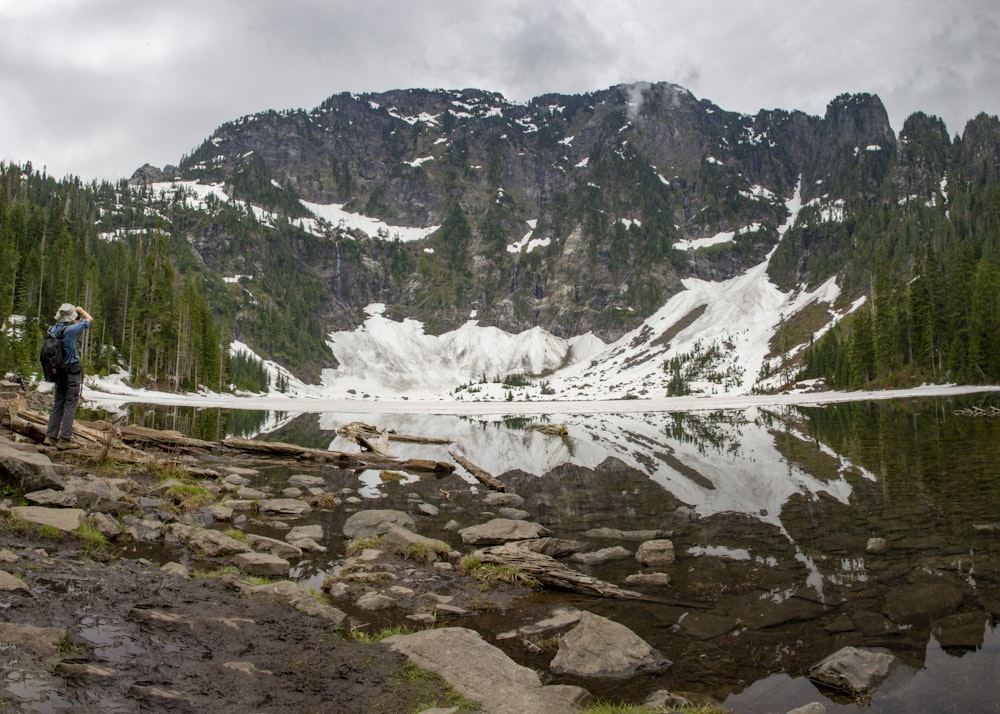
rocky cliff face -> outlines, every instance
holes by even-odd
[[[308,214],[301,202],[336,203],[394,225],[440,227],[429,239],[415,244],[394,242],[391,235],[363,237],[330,227],[324,241],[292,235],[292,258],[325,286],[325,320],[329,329],[356,325],[363,305],[384,301],[390,317],[421,318],[432,332],[452,329],[474,314],[480,322],[516,332],[538,325],[561,337],[592,331],[607,341],[623,335],[679,290],[682,277],[727,278],[760,261],[774,246],[786,214],[785,203],[799,187],[803,201],[860,203],[877,199],[898,145],[881,101],[872,95],[844,95],[833,100],[822,118],[781,110],[763,111],[754,116],[728,112],[674,84],[628,84],[585,95],[544,95],[520,105],[483,90],[411,90],[359,95],[336,94],[311,111],[264,112],[223,125],[177,168],[142,167],[133,182],[179,178],[224,183],[233,195],[295,219]],[[940,169],[934,153],[910,158],[911,165],[892,177],[907,191],[913,181],[928,186]],[[212,249],[220,235],[201,234],[190,239],[213,270],[234,272],[231,253]],[[731,231],[733,240],[703,249],[688,248],[689,241]]]

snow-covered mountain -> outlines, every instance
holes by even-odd
[[[897,144],[881,101],[872,95],[844,95],[831,101],[824,118],[776,109],[750,116],[724,110],[674,84],[641,82],[578,96],[550,94],[520,104],[483,90],[408,90],[332,96],[315,109],[253,114],[223,125],[178,166],[140,168],[129,183],[138,190],[166,190],[158,215],[180,229],[206,269],[239,281],[233,335],[315,385],[321,367],[338,365],[331,378],[347,385],[359,375],[378,371],[348,351],[383,340],[384,359],[394,367],[378,378],[391,390],[448,388],[508,373],[552,373],[572,367],[581,378],[564,385],[583,395],[596,339],[618,351],[643,331],[683,331],[695,322],[727,320],[726,333],[675,342],[697,355],[703,369],[676,376],[685,391],[707,381],[726,389],[750,389],[774,348],[739,337],[746,314],[708,311],[714,282],[742,293],[746,286],[728,283],[772,255],[793,201],[807,204],[816,219],[837,226],[865,202],[870,186],[879,186]],[[817,302],[831,291],[816,289],[844,263],[830,260],[818,276],[801,241],[790,241],[775,281],[785,290],[807,281]],[[298,347],[331,330],[334,352],[313,361]],[[763,311],[794,309],[783,297],[761,294]],[[755,365],[734,367],[718,351],[752,354]],[[394,346],[384,343],[391,328],[382,318],[401,326]],[[177,197],[185,193],[194,215],[177,210]],[[649,359],[663,357],[662,342],[648,346]],[[671,298],[682,292],[688,297],[656,315]],[[656,389],[654,382],[629,377],[641,389]],[[275,310],[295,314],[293,321],[274,320]],[[380,389],[358,379],[348,389]]]

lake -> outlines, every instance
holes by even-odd
[[[450,460],[453,450],[505,481],[508,490],[523,496],[529,516],[561,538],[587,540],[590,550],[620,544],[634,552],[638,543],[583,535],[597,528],[670,531],[677,560],[666,569],[671,584],[650,592],[656,602],[628,602],[552,592],[530,595],[516,611],[461,620],[531,667],[531,656],[495,635],[540,618],[559,605],[586,609],[625,624],[674,662],[663,675],[587,687],[597,695],[638,701],[655,689],[712,694],[738,713],[783,711],[813,701],[823,701],[830,711],[913,712],[1000,711],[1000,419],[959,415],[960,408],[1000,404],[1000,393],[967,396],[682,412],[471,416],[379,414],[375,404],[358,413],[298,413],[130,405],[128,421],[214,440],[230,435],[253,436],[321,448],[357,450],[335,433],[338,427],[356,420],[404,434],[451,439],[449,446],[389,442],[396,456]],[[468,526],[488,517],[459,507],[478,486],[462,470],[442,481],[406,475],[387,481],[377,472],[356,473],[331,469],[330,486],[353,488],[382,507],[413,511],[415,502],[440,506],[439,515],[418,517],[418,531],[460,546],[458,535],[444,526],[453,518]],[[845,645],[888,648],[900,661],[890,678],[860,704],[818,689],[805,678],[810,666]],[[341,538],[332,538],[328,554],[298,564],[297,576],[316,587],[345,550]],[[617,584],[641,569],[632,558],[579,569]],[[282,487],[293,464],[264,470],[258,485]],[[345,513],[320,514],[329,533],[339,533]]]

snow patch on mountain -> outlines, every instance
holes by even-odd
[[[677,393],[703,394],[744,394],[778,386],[783,376],[771,368],[773,336],[786,319],[812,304],[832,306],[840,291],[833,278],[813,290],[782,291],[767,277],[768,259],[729,281],[683,280],[684,290],[670,298],[665,305],[635,330],[608,346],[591,334],[565,341],[537,327],[514,336],[471,319],[457,330],[438,336],[425,334],[423,323],[408,319],[396,322],[385,317],[380,310],[369,310],[369,317],[356,331],[331,333],[328,341],[340,365],[323,373],[324,390],[334,396],[365,394],[374,398],[504,400],[544,398],[567,399],[615,399],[664,396],[672,379]],[[786,205],[790,218],[778,229],[781,236],[794,222],[802,205],[798,189]]]

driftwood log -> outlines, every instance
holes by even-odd
[[[453,472],[455,467],[450,463],[424,459],[401,459],[369,452],[351,453],[311,448],[280,442],[261,441],[236,437],[230,437],[221,442],[224,447],[242,451],[290,456],[334,463],[344,468],[359,469],[397,469],[410,472],[446,475]]]
[[[594,596],[624,599],[647,599],[642,594],[624,589],[567,567],[552,557],[531,550],[531,541],[517,541],[476,550],[472,555],[481,562],[506,565],[517,569],[541,583],[547,586]]]
[[[217,443],[188,437],[179,431],[171,430],[161,430],[135,425],[128,425],[120,428],[122,440],[128,443],[146,443],[159,445],[184,447],[202,449],[211,449],[217,447]]]
[[[493,490],[501,492],[505,492],[505,485],[498,479],[488,472],[458,454],[454,451],[449,451],[450,455],[454,458],[456,462],[464,468],[483,485]]]
[[[369,439],[378,438],[385,433],[388,440],[406,443],[431,444],[451,444],[451,439],[400,434],[390,430],[380,430],[376,426],[358,422],[352,422],[337,429],[337,433],[348,438],[352,438],[357,434]]]
[[[356,421],[342,426],[337,429],[338,434],[357,443],[364,450],[386,456],[391,456],[388,450],[388,442],[393,441],[403,443],[432,444],[448,444],[452,442],[448,439],[398,434],[390,430],[380,430],[375,426]]]

